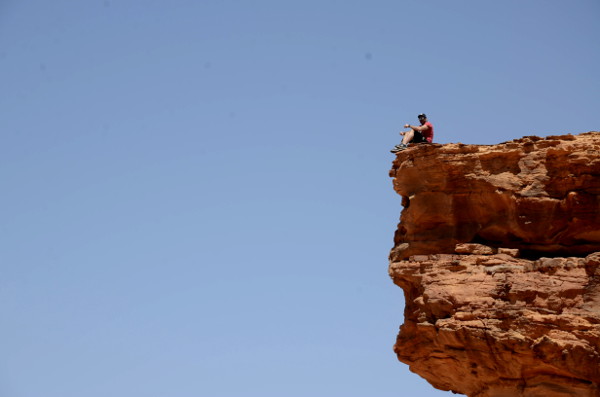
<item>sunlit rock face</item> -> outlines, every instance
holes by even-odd
[[[491,146],[453,144],[415,146],[397,154],[390,174],[394,179],[394,189],[401,195],[404,208],[391,253],[389,271],[394,283],[403,288],[406,302],[405,315],[394,349],[399,359],[437,388],[476,397],[533,396],[600,396],[600,132],[543,138],[529,137]]]
[[[421,145],[399,153],[390,172],[396,192],[402,196],[404,208],[391,257],[397,261],[415,254],[453,253],[455,244],[462,242],[476,242],[497,247],[518,248],[525,254],[540,255],[583,255],[600,250],[600,214],[598,210],[600,191],[600,133],[588,133],[574,136],[570,135],[543,138],[527,137],[497,145],[465,145],[461,144]]]

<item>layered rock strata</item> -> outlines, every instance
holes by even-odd
[[[600,213],[598,209],[600,193],[600,133],[588,133],[579,135],[552,136],[545,139],[531,136],[497,145],[421,145],[399,153],[390,172],[396,192],[402,196],[404,208],[391,257],[396,260],[422,253],[453,253],[455,244],[462,242],[476,242],[493,246],[521,249],[525,254],[540,255],[584,255],[600,250]]]
[[[405,291],[405,320],[394,348],[399,359],[437,388],[476,397],[535,396],[600,396],[600,133],[593,132],[574,136],[529,137],[491,146],[453,144],[416,146],[398,154],[390,174],[394,179],[394,188],[402,197],[404,207],[390,256],[390,277]]]

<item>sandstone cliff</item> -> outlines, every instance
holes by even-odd
[[[600,132],[592,132],[574,136],[527,137],[496,145],[419,145],[398,153],[390,172],[396,192],[402,196],[403,210],[391,253],[389,272],[394,282],[404,289],[406,303],[405,319],[394,347],[399,359],[437,388],[476,397],[531,396],[600,396]]]

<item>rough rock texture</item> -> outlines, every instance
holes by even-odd
[[[544,138],[528,137],[492,146],[452,144],[415,146],[398,154],[390,174],[394,179],[394,188],[403,198],[404,209],[390,256],[389,272],[394,282],[405,290],[405,318],[394,349],[399,359],[437,388],[476,397],[529,396],[533,397],[600,396],[600,132]]]
[[[399,153],[389,174],[394,178],[394,189],[402,196],[405,209],[402,213],[401,223],[396,234],[392,258],[396,260],[422,253],[453,253],[456,244],[462,242],[478,242],[492,246],[521,249],[525,255],[584,255],[600,250],[600,213],[598,209],[600,201],[600,133],[588,133],[574,136],[570,135],[545,138],[527,137],[497,145],[421,145]]]

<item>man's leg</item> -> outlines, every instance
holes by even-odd
[[[405,146],[406,145],[411,142],[414,136],[414,130],[412,129],[409,131],[405,132],[402,142]]]
[[[404,132],[403,138],[401,144],[395,146],[391,151],[393,153],[397,153],[407,148],[408,143],[410,143],[415,135],[415,132],[412,128],[411,130]]]

